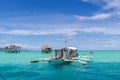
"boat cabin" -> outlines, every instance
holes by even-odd
[[[78,57],[78,52],[77,48],[73,47],[67,47],[62,49],[56,50],[55,51],[55,58],[58,59],[66,59],[71,58],[72,59],[74,57]]]

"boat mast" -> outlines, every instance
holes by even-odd
[[[65,39],[65,43],[64,41],[65,44],[65,47],[67,47],[67,41]]]

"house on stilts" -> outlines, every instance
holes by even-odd
[[[5,47],[5,52],[8,53],[20,53],[21,49],[22,48],[16,45],[10,45]]]

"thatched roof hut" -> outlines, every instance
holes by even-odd
[[[21,47],[14,45],[9,45],[11,46],[6,46],[5,49],[14,49],[21,48]]]
[[[16,53],[20,52],[21,47],[14,45],[10,45],[5,47],[5,52],[10,53]]]

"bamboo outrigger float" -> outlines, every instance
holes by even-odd
[[[93,59],[91,57],[87,56],[78,56],[78,52],[77,48],[73,47],[67,47],[62,49],[56,50],[55,51],[55,55],[53,57],[40,59],[31,61],[31,63],[34,63],[42,61],[48,61],[48,63],[53,65],[64,64],[68,64],[74,62],[78,62],[84,65],[88,64],[88,62],[89,62]]]

